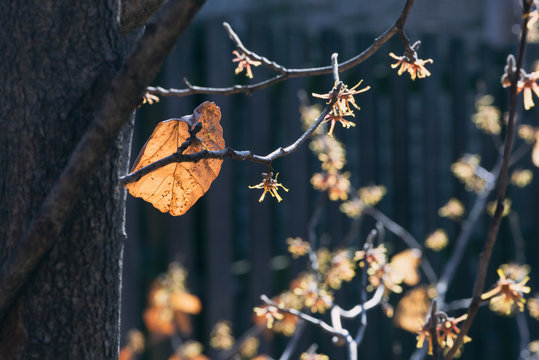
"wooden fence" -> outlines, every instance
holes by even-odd
[[[361,108],[355,119],[357,126],[346,131],[337,126],[336,136],[347,144],[348,170],[352,172],[352,184],[356,187],[374,184],[385,185],[389,192],[379,206],[382,211],[407,229],[421,242],[428,233],[443,226],[453,240],[459,227],[437,216],[437,210],[453,195],[470,205],[473,198],[451,174],[449,165],[466,152],[482,153],[482,165],[488,168],[495,162],[495,149],[490,138],[478,131],[470,120],[476,95],[481,92],[492,93],[505,110],[507,92],[499,86],[499,81],[508,49],[501,51],[447,35],[421,35],[420,57],[434,58],[429,78],[412,82],[406,74],[400,78],[390,66],[389,52],[402,53],[402,44],[393,40],[368,61],[340,76],[346,84],[355,85],[361,78],[372,90],[355,97]],[[150,281],[175,259],[189,269],[189,288],[203,300],[204,312],[194,318],[195,336],[205,342],[214,323],[221,319],[232,320],[236,337],[251,326],[252,308],[260,303],[259,294],[274,295],[285,288],[291,278],[304,268],[305,262],[291,262],[287,256],[285,239],[290,236],[305,236],[308,222],[318,195],[309,182],[311,174],[319,169],[319,161],[305,148],[274,163],[280,179],[290,190],[280,204],[270,198],[258,204],[259,191],[247,188],[260,182],[262,167],[251,163],[224,161],[220,174],[206,195],[182,218],[165,215],[138,199],[128,198],[128,237],[125,250],[124,265],[122,329],[142,328],[141,315]],[[158,105],[144,106],[137,117],[134,150],[136,155],[158,121],[190,113],[201,101],[212,100],[221,107],[223,128],[227,145],[264,154],[297,138],[300,133],[298,90],[325,93],[333,85],[330,75],[315,78],[293,79],[248,96],[195,96],[179,99],[164,97]],[[332,52],[338,52],[341,60],[351,57],[371,43],[375,34],[306,33],[300,28],[274,28],[252,22],[235,27],[247,47],[286,66],[295,67],[328,65]],[[183,76],[196,85],[225,86],[244,81],[244,75],[235,76],[231,53],[233,46],[219,22],[208,22],[194,27],[183,36],[154,84],[181,88]],[[483,309],[472,331],[473,343],[466,345],[465,359],[515,359],[519,350],[515,319],[494,317]],[[391,322],[378,311],[370,313],[366,339],[360,348],[361,359],[408,359],[415,346],[415,337],[398,329],[387,330]],[[526,244],[527,262],[537,269],[539,226],[536,212],[539,188],[536,183],[531,189],[509,191],[518,212]],[[470,296],[472,278],[488,221],[485,214],[457,274],[457,282],[450,297]],[[330,204],[324,215],[317,234],[327,234],[330,244],[337,244],[351,222],[338,212],[337,204]],[[508,262],[515,258],[510,232],[504,223],[492,264]],[[327,338],[312,329],[304,342],[304,349],[316,340],[333,359],[343,358],[342,350],[334,349]],[[431,256],[438,272],[452,249]],[[537,109],[520,116],[526,123],[537,123]],[[264,345],[263,349],[276,355],[284,341],[278,340],[275,345]],[[271,75],[266,69],[255,68],[255,80]],[[363,236],[374,223],[367,219],[363,225]],[[491,265],[489,284],[495,281],[495,265]],[[341,296],[345,306],[358,299]],[[539,336],[536,324],[530,323],[532,335]],[[402,246],[399,239],[388,237],[398,248]],[[527,157],[523,166],[532,167]],[[538,282],[532,274],[532,286]],[[164,358],[165,351],[154,358]]]

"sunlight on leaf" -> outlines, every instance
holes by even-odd
[[[175,216],[182,215],[189,210],[202,195],[207,192],[211,184],[220,172],[222,160],[216,159],[206,159],[195,162],[173,163],[160,168],[144,176],[137,181],[126,185],[126,187],[133,196],[142,198],[162,212],[167,212]],[[221,116],[220,109],[213,102],[204,102],[196,108],[193,114],[160,122],[138,156],[131,172],[138,170],[176,152],[179,147],[190,137],[189,128],[200,122],[202,126],[201,130],[196,135],[198,139],[188,146],[183,153],[188,154],[196,153],[205,150],[215,151],[224,149],[223,131],[219,123]]]
[[[409,332],[416,333],[418,329],[420,329],[428,313],[430,305],[430,300],[426,286],[421,286],[410,290],[406,294],[399,302],[397,306],[394,318],[395,325]]]

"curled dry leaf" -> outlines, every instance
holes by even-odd
[[[216,159],[204,159],[197,162],[189,162],[175,163],[164,166],[144,176],[137,181],[126,185],[127,190],[134,196],[142,198],[161,211],[175,216],[182,215],[190,209],[195,203],[208,189],[220,171],[222,160]],[[219,123],[221,116],[220,109],[212,102],[204,102],[195,109],[193,114],[167,120],[159,123],[139,154],[131,171],[136,171],[154,162],[177,152],[178,148],[190,137],[189,130],[200,122],[203,127],[196,133],[197,140],[192,142],[182,154],[196,153],[205,150],[213,151],[222,150],[224,146],[223,131]]]

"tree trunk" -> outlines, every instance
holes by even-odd
[[[67,162],[68,158],[92,118],[102,96],[110,86],[113,77],[133,42],[133,36],[121,36],[117,20],[118,0],[85,1],[33,0],[22,1],[6,0],[0,2],[0,51],[2,55],[0,71],[0,191],[0,263],[7,259]],[[130,126],[109,151],[91,178],[51,250],[35,271],[7,315],[0,321],[0,359],[117,359],[119,346],[119,321],[122,253],[125,239],[124,226],[125,190],[116,183],[120,173],[125,173],[129,155],[131,131]]]

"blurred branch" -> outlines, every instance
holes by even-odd
[[[167,89],[160,87],[148,87],[147,91],[151,94],[159,96],[169,96],[182,97],[197,94],[211,94],[228,95],[240,93],[251,94],[256,91],[268,87],[290,78],[330,74],[334,71],[332,66],[296,69],[289,69],[249,50],[245,47],[237,35],[232,29],[228,23],[223,23],[224,26],[229,36],[239,49],[245,53],[249,58],[260,62],[265,66],[273,70],[279,74],[274,77],[254,84],[246,85],[236,85],[224,88],[202,87],[193,85],[186,79],[184,79],[186,89]],[[397,21],[389,28],[377,38],[373,42],[369,47],[354,57],[348,60],[338,64],[338,71],[342,72],[350,69],[365,61],[378,51],[379,48],[393,37],[397,32],[401,32],[415,0],[407,0],[403,8]]]
[[[456,240],[456,243],[450,258],[445,266],[439,281],[436,287],[438,299],[440,302],[440,307],[444,309],[445,298],[449,285],[452,281],[455,273],[463,257],[475,226],[485,208],[489,196],[494,188],[501,164],[499,160],[491,172],[491,173],[495,175],[493,179],[485,182],[485,185],[482,191],[476,198],[471,210],[468,215],[465,221],[463,221],[461,230]]]
[[[279,358],[279,360],[286,360],[290,359],[292,355],[298,344],[299,340],[303,334],[306,325],[306,321],[300,320],[297,325],[295,331],[282,354]]]
[[[514,69],[511,59],[511,55],[508,59],[507,74],[510,80],[511,84],[509,91],[509,117],[502,160],[496,198],[497,203],[496,208],[483,250],[480,256],[478,269],[473,291],[472,302],[467,312],[468,316],[461,328],[460,333],[446,356],[446,360],[452,360],[467,334],[478,311],[481,301],[481,294],[483,290],[486,277],[491,256],[499,229],[504,209],[504,202],[508,180],[508,174],[514,137],[514,131],[516,123],[517,91],[517,85],[524,59],[528,29],[529,13],[531,8],[532,2],[527,0],[522,0],[523,10],[523,17],[521,35],[516,64]]]
[[[421,267],[426,276],[431,283],[435,283],[437,281],[437,277],[429,261],[424,255],[423,249],[422,247],[409,232],[388,217],[379,210],[373,207],[365,206],[363,210],[365,214],[369,215],[382,224],[387,229],[395,235],[399,237],[406,243],[408,247],[420,250],[422,255]]]

